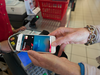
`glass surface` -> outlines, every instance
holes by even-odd
[[[17,54],[19,58],[23,64],[25,66],[26,66],[31,63],[32,63],[32,62],[29,57],[27,53],[28,52],[21,52]]]
[[[45,36],[31,35],[23,35],[22,39],[21,48],[20,50],[24,50],[22,51],[28,50],[32,50],[40,52],[47,52],[51,51],[50,42],[50,36]]]

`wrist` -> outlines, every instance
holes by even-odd
[[[87,28],[84,28],[87,36],[86,41],[83,43],[87,43],[89,35],[90,35],[90,33]]]
[[[81,75],[81,70],[79,65],[75,63],[71,62],[69,63],[71,63],[70,66],[63,66],[62,70],[61,71],[60,75]]]
[[[15,29],[11,31],[13,31],[13,33],[17,33],[18,32],[17,28],[15,31]]]
[[[75,67],[72,68],[75,68],[72,73],[71,75],[81,75],[81,69],[79,65],[75,63]]]
[[[94,26],[90,25],[88,25],[84,28],[88,28],[87,29],[89,32],[90,33],[86,44],[85,42],[85,45],[88,45],[86,46],[91,45],[95,43],[96,43],[97,39],[96,40],[97,34],[97,30]]]

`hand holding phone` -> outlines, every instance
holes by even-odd
[[[17,51],[22,51],[33,50],[39,52],[44,52],[51,53],[55,53],[56,51],[56,47],[51,46],[51,43],[56,40],[55,36],[41,35],[29,35],[19,34],[18,37],[16,48]]]

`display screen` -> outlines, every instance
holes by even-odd
[[[26,66],[31,63],[32,63],[32,62],[29,57],[27,53],[28,52],[21,52],[17,54],[24,66]]]
[[[27,50],[32,50],[40,52],[51,52],[50,40],[50,36],[45,36],[31,35],[23,35],[22,39],[21,48],[20,50],[24,50],[22,51]]]

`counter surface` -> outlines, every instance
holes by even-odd
[[[36,22],[36,27],[38,28],[33,28],[28,25],[31,23],[27,23],[25,26],[26,28],[30,30],[30,29],[33,30],[41,31],[46,30],[50,32],[51,32],[60,27],[68,27],[69,22],[70,18],[71,10],[71,6],[70,8],[71,5],[69,3],[69,7],[68,7],[66,12],[62,20],[63,21],[59,21],[47,19],[43,19],[41,15],[41,12],[38,14],[39,18]]]

